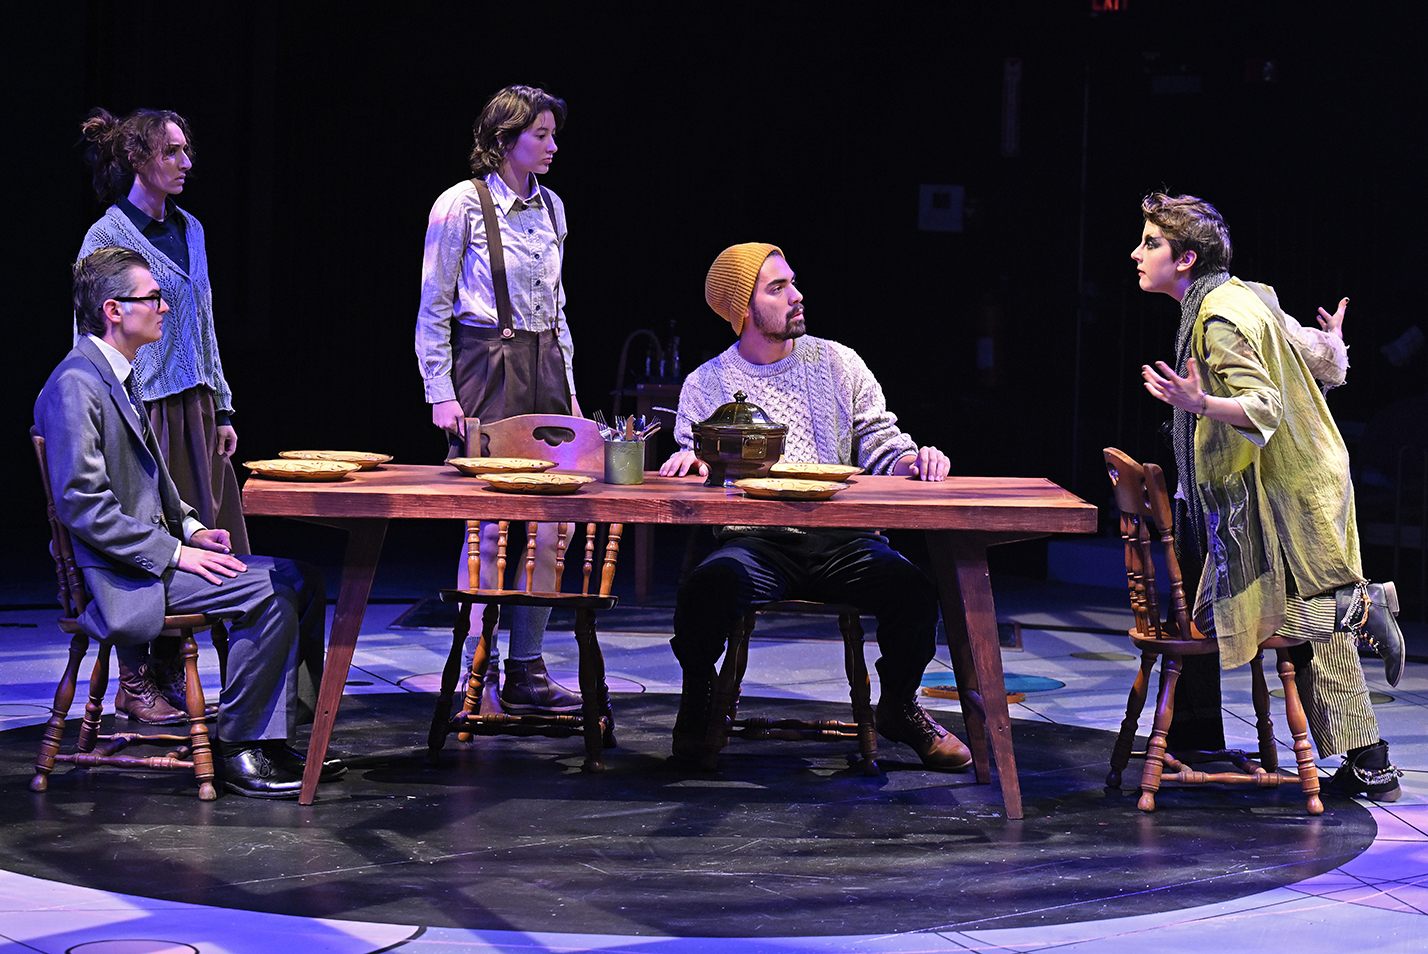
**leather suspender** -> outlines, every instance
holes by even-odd
[[[501,336],[508,339],[514,336],[509,290],[505,272],[504,257],[494,202],[489,188],[485,182],[478,178],[473,178],[472,182],[476,188],[480,200],[487,241],[488,251]]]
[[[508,282],[506,276],[503,250],[494,201],[488,185],[481,178],[472,178],[472,182],[476,189],[480,201],[485,229],[499,324],[502,338],[508,339],[514,337],[514,330]],[[542,185],[539,189],[554,232],[559,244],[559,231],[552,202],[549,194]],[[564,270],[558,268],[558,278],[554,290],[555,312],[552,320],[553,330],[558,330],[560,272]]]

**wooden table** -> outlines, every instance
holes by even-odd
[[[388,522],[392,519],[475,519],[713,525],[720,524],[822,527],[870,527],[925,530],[978,782],[991,782],[991,754],[996,758],[1008,818],[1023,817],[986,555],[988,546],[1058,533],[1093,533],[1097,523],[1097,509],[1043,478],[952,477],[937,483],[887,476],[861,476],[829,502],[758,501],[727,490],[705,487],[697,477],[663,478],[648,473],[643,485],[618,486],[595,482],[568,496],[509,495],[488,490],[484,483],[442,466],[390,465],[329,484],[248,479],[242,501],[246,514],[296,517],[346,529],[349,535],[300,800],[311,805],[345,685]]]

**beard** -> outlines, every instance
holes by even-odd
[[[753,316],[755,327],[765,339],[774,342],[791,340],[803,336],[806,332],[806,325],[802,312],[791,309],[780,314],[772,311],[756,310]]]

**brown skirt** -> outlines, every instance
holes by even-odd
[[[212,389],[198,386],[147,404],[151,426],[181,498],[198,512],[198,518],[206,527],[228,530],[234,554],[243,555],[251,552],[242,509],[239,485],[231,460],[217,454],[217,426]]]

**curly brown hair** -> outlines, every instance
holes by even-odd
[[[566,102],[538,88],[518,85],[502,89],[489,100],[474,123],[474,144],[470,159],[473,176],[482,177],[498,170],[509,149],[524,130],[535,122],[542,112],[550,111],[553,115],[557,132],[562,128],[566,115]]]
[[[95,108],[81,125],[81,142],[85,145],[84,159],[93,172],[93,187],[99,200],[108,206],[127,193],[137,170],[162,153],[168,141],[167,124],[172,122],[181,130],[188,143],[184,150],[192,160],[194,153],[192,137],[186,120],[177,113],[167,110],[138,109],[119,120],[102,108]]]
[[[1218,210],[1205,200],[1189,195],[1170,196],[1156,191],[1142,199],[1141,209],[1144,220],[1158,227],[1178,259],[1187,249],[1196,253],[1196,261],[1191,270],[1192,279],[1206,273],[1228,270],[1232,259],[1232,249],[1228,227]]]

